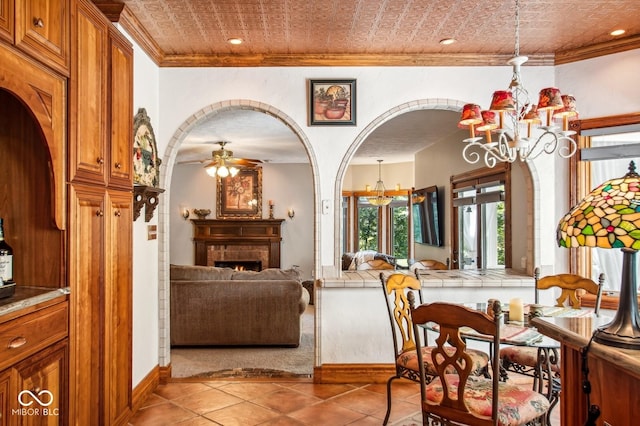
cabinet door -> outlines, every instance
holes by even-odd
[[[14,0],[0,0],[0,39],[3,39],[11,43],[13,42],[14,26],[14,9],[13,11],[14,4]],[[1,421],[0,425],[2,425]]]
[[[133,58],[132,47],[116,29],[111,26],[109,30],[109,42],[110,56],[109,79],[110,83],[109,87],[110,99],[109,108],[111,117],[109,121],[111,125],[110,156],[110,168],[109,185],[126,189],[131,189],[133,184],[132,172],[133,162],[132,146],[133,136],[132,122],[133,118]]]
[[[67,339],[47,348],[16,365],[15,370],[17,372],[16,387],[17,392],[15,404],[18,409],[27,408],[25,415],[12,416],[18,425],[67,425],[67,405],[68,397],[66,383],[68,372]],[[10,401],[10,405],[14,405],[14,401]]]
[[[126,425],[131,414],[132,398],[132,249],[133,200],[131,192],[121,191],[109,191],[107,200],[106,229],[106,242],[105,298],[104,367],[105,423],[111,425]]]
[[[102,410],[102,386],[103,316],[101,305],[104,301],[102,295],[104,271],[103,266],[104,252],[105,194],[104,189],[78,185],[70,185],[69,194],[70,201],[69,243],[69,279],[71,288],[70,299],[70,396],[70,416],[76,425],[94,425],[101,424]]]
[[[70,12],[69,0],[23,0],[15,2],[15,43],[17,47],[64,75],[68,76],[70,52],[69,44]]]
[[[78,0],[74,26],[74,34],[72,48],[73,55],[72,77],[70,85],[69,148],[69,168],[70,180],[78,182],[82,181],[106,185],[106,177],[107,111],[106,95],[107,21],[92,4],[88,4],[83,0]]]
[[[0,426],[9,426],[10,408],[10,401],[9,403],[10,395],[10,369],[0,373]]]

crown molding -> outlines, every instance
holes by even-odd
[[[636,49],[640,49],[640,34],[632,36],[592,45],[579,48],[562,51],[557,51],[555,54],[555,64],[557,65],[570,63],[612,54]]]
[[[160,66],[164,53],[160,47],[126,5],[122,3],[116,3],[111,1],[93,0],[94,3],[98,8],[112,23],[116,23],[126,31],[136,43],[151,59],[156,65]]]
[[[159,66],[165,67],[309,67],[338,66],[394,66],[398,67],[407,66],[505,66],[512,55],[482,54],[471,53],[467,54],[348,54],[335,53],[331,54],[267,54],[245,55],[225,55],[221,54],[203,55],[165,55]],[[528,60],[527,65],[554,65],[554,55],[534,55]]]

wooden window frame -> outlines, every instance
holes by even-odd
[[[477,169],[456,175],[450,176],[450,202],[451,212],[450,221],[451,225],[450,228],[452,245],[451,268],[456,269],[460,268],[458,257],[460,246],[458,226],[458,211],[459,207],[454,206],[455,194],[455,189],[489,182],[497,180],[504,181],[505,199],[505,269],[512,268],[512,257],[511,204],[511,163],[501,163],[492,168],[488,167]],[[482,263],[482,259],[478,259],[478,264]],[[481,214],[479,208],[477,214]],[[482,235],[479,239],[481,242]]]
[[[590,167],[589,162],[581,160],[581,148],[590,148],[590,138],[582,135],[582,131],[597,129],[640,124],[640,113],[625,114],[593,118],[589,119],[575,120],[570,122],[570,129],[577,133],[572,136],[578,145],[578,153],[570,158],[569,185],[569,197],[571,206],[575,205],[591,190]],[[569,250],[569,272],[591,278],[591,252],[587,250]],[[619,296],[617,291],[602,295],[601,304],[601,309],[617,309]],[[580,299],[583,307],[595,307],[595,297],[587,294]]]

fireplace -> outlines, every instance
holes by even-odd
[[[219,267],[230,268],[238,271],[242,271],[246,270],[251,271],[262,271],[262,261],[258,260],[216,260],[213,262],[215,267]]]
[[[280,268],[281,225],[284,219],[193,219],[193,238],[195,249],[195,265],[215,266],[220,262],[260,262],[259,270],[269,268]]]

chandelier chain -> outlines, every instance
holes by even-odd
[[[520,30],[519,7],[519,0],[515,0],[515,37],[514,56],[519,56],[520,54],[519,41],[520,43]]]

